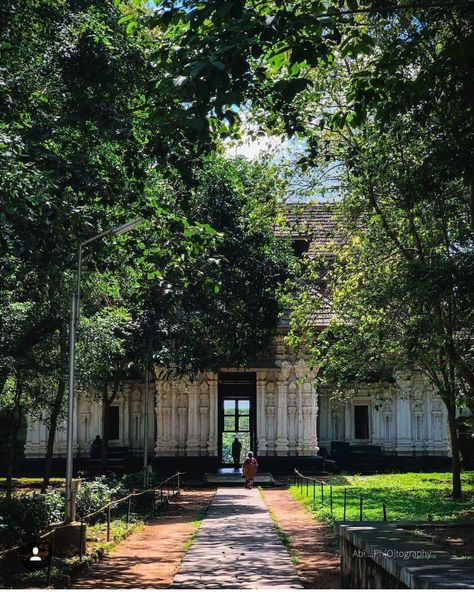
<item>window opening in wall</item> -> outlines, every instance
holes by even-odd
[[[294,239],[292,242],[292,246],[294,254],[297,258],[302,258],[304,254],[308,252],[310,244],[310,241],[307,239]]]

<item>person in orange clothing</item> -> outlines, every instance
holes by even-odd
[[[257,472],[258,464],[253,454],[253,452],[249,452],[243,464],[243,474],[245,478],[245,488],[251,489],[253,487],[253,483]]]

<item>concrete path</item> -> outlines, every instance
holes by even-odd
[[[197,534],[174,579],[171,588],[302,588],[287,551],[279,539],[266,506],[258,490],[246,490],[241,487],[218,489]]]

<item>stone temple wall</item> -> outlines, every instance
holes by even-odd
[[[356,396],[342,400],[333,398],[330,388],[326,387],[317,392],[314,383],[315,374],[309,369],[305,358],[291,353],[286,348],[281,336],[275,340],[271,355],[246,370],[256,373],[256,452],[261,457],[306,457],[316,455],[321,447],[329,449],[332,441],[347,442],[354,446],[375,445],[381,447],[386,455],[448,456],[450,452],[446,409],[440,398],[422,377],[399,372],[394,383],[381,386],[368,386],[360,390]],[[218,374],[211,372],[200,373],[193,381],[163,379],[164,373],[156,367],[154,386],[150,385],[148,397],[148,450],[157,457],[218,457]],[[127,447],[131,454],[139,455],[143,449],[144,427],[144,400],[145,386],[142,380],[124,383],[113,405],[119,407],[119,437],[109,445]],[[74,455],[88,457],[91,442],[97,434],[101,434],[102,407],[97,397],[83,393],[76,400],[74,432]],[[32,413],[29,418],[25,454],[27,458],[39,458],[45,454],[48,431],[40,416]],[[368,438],[358,439],[355,430],[355,408],[360,405],[368,407]],[[56,434],[55,457],[65,457],[65,426],[63,422]]]
[[[405,373],[397,373],[395,383],[382,386],[368,386],[360,390],[357,395],[343,401],[332,398],[330,389],[323,389],[320,395],[319,434],[320,445],[328,449],[333,441],[341,441],[348,442],[352,445],[365,445],[369,444],[380,446],[386,454],[405,456],[411,455],[446,456],[450,455],[450,447],[446,408],[440,397],[422,376]],[[369,430],[370,438],[366,440],[357,440],[355,433],[354,408],[358,405],[367,405],[369,409]]]

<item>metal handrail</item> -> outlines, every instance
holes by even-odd
[[[185,474],[184,472],[177,472],[154,487],[143,491],[133,492],[124,497],[117,500],[111,500],[102,507],[76,520],[81,523],[81,537],[82,535],[82,526],[84,522],[92,517],[105,511],[121,503],[132,499],[132,497],[138,497],[147,493],[153,492],[156,497],[156,492],[160,489],[160,499],[163,504],[163,488],[171,479],[178,478],[177,493],[179,493],[179,481],[181,476]],[[39,539],[44,539],[53,535],[55,531],[68,527],[68,524],[63,524],[57,526],[43,534],[38,536]],[[6,550],[0,550],[0,558],[12,552],[21,548],[21,544]],[[107,525],[108,527],[107,538],[108,543],[110,536],[110,512],[108,512],[108,516]],[[130,502],[127,511],[127,522],[129,521],[130,511]],[[82,559],[82,541],[81,539],[80,551],[80,555]],[[156,500],[154,498],[154,510],[155,508]]]
[[[329,497],[330,513],[333,514],[333,504],[334,500],[333,495],[333,485],[317,478],[304,475],[295,468],[294,470],[295,476],[295,485],[299,485],[302,492],[303,486],[303,481],[306,481],[306,495],[308,495],[309,485],[309,481],[313,482],[313,500],[315,503],[316,497],[316,483],[319,483],[321,487],[321,504],[324,505],[324,486],[329,487]],[[363,511],[364,497],[360,494],[355,496],[359,498],[359,521],[363,521]],[[344,488],[343,513],[343,520],[346,521],[347,505],[347,487]],[[383,521],[387,521],[387,504],[382,500],[380,501],[382,508]]]

